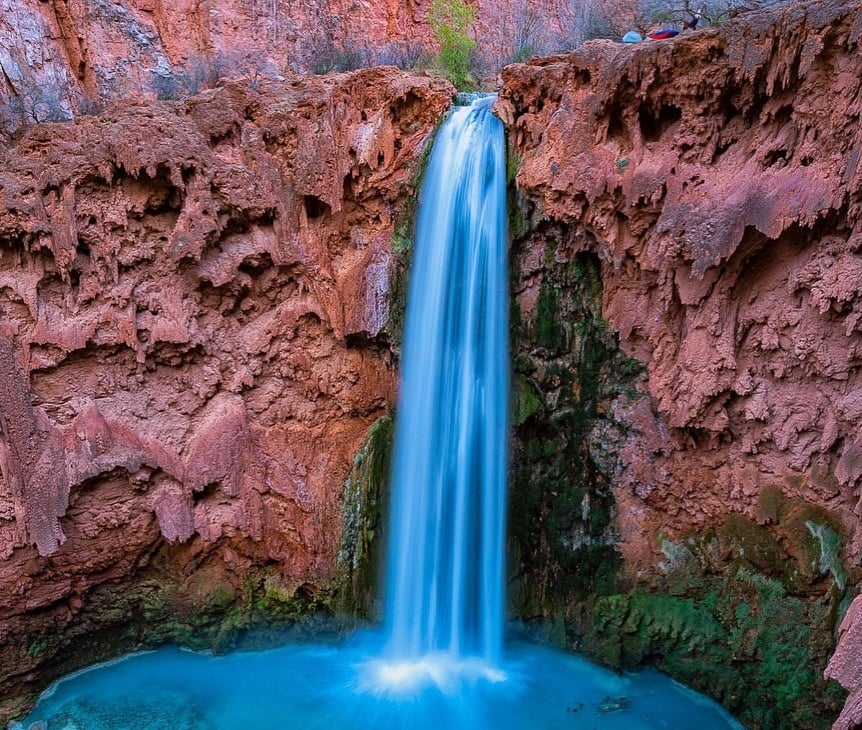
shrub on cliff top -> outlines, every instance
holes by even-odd
[[[439,45],[439,53],[436,60],[436,65],[458,89],[463,89],[472,85],[470,69],[472,55],[477,43],[469,34],[475,19],[475,9],[460,0],[434,0],[430,9],[428,19],[435,37]]]

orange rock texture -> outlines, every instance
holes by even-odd
[[[720,29],[681,35],[675,40],[630,46],[597,40],[572,53],[506,68],[498,109],[509,125],[512,146],[520,157],[517,187],[536,207],[533,220],[560,221],[574,230],[572,249],[595,251],[602,261],[604,315],[619,332],[623,350],[647,365],[649,404],[627,414],[624,400],[615,406],[629,427],[614,483],[624,561],[631,571],[655,572],[662,558],[656,536],[683,539],[689,532],[719,525],[733,512],[767,526],[777,521],[777,501],[825,508],[843,540],[840,552],[852,585],[858,582],[862,544],[860,484],[862,477],[862,255],[862,154],[860,46],[862,7],[858,2],[816,2],[742,17]],[[525,270],[518,300],[521,312],[535,313],[539,285]],[[862,652],[857,631],[844,630],[844,655]],[[832,673],[856,691],[859,682],[836,670]]]
[[[834,725],[834,730],[852,730],[862,725],[862,597],[858,596],[851,605],[840,627],[838,646],[826,670],[826,675],[841,682],[851,693],[843,712]]]
[[[395,2],[391,0],[302,2],[215,0],[204,5],[186,0],[51,0],[1,0],[0,7],[0,65],[4,70],[0,92],[23,92],[36,84],[57,98],[44,100],[74,106],[76,93],[92,99],[140,96],[153,89],[153,83],[178,67],[211,63],[218,58],[232,67],[224,72],[252,67],[277,73],[315,62],[314,54],[350,39],[367,45],[414,39],[426,30],[427,2]]]
[[[0,126],[14,127],[19,121],[55,121],[91,111],[104,100],[191,95],[221,77],[286,75],[298,71],[331,70],[331,64],[392,64],[410,68],[435,42],[427,19],[432,0],[385,0],[298,2],[283,0],[209,0],[205,3],[181,0],[0,0],[0,98],[10,118],[0,117]],[[519,46],[556,50],[582,41],[591,16],[582,12],[581,0],[478,0],[475,33],[484,61],[495,66],[509,59]]]
[[[0,383],[0,667],[0,697],[17,696],[49,658],[68,669],[71,639],[133,617],[140,605],[94,619],[92,611],[111,602],[92,598],[102,585],[121,586],[154,571],[181,593],[212,592],[214,585],[240,591],[249,566],[273,565],[279,590],[310,595],[333,579],[342,522],[342,493],[347,473],[371,423],[392,406],[396,376],[388,328],[394,216],[413,194],[411,174],[437,120],[452,99],[447,82],[408,76],[389,68],[251,88],[233,83],[183,103],[121,104],[72,124],[36,126],[0,154]]]

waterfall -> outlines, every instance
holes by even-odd
[[[548,730],[554,728],[743,730],[718,707],[657,672],[619,676],[575,656],[528,644],[509,644],[502,658],[504,547],[508,381],[507,270],[503,128],[491,112],[492,97],[453,110],[436,138],[422,190],[407,315],[393,470],[384,649],[378,631],[359,632],[349,641],[336,644],[290,644],[263,652],[237,652],[218,658],[173,647],[125,657],[63,679],[42,696],[32,714],[13,727],[86,728],[90,730],[154,730],[194,728],[325,728],[329,730],[477,730]],[[821,546],[831,538],[820,529]]]
[[[392,662],[421,662],[433,657],[457,664],[474,659],[491,668],[499,664],[502,640],[507,441],[508,359],[506,195],[503,125],[490,110],[495,98],[486,96],[453,110],[437,134],[423,182],[407,308],[400,397],[396,420],[385,615],[387,640],[386,659]]]

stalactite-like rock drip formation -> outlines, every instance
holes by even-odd
[[[809,710],[802,710],[797,690],[781,679],[784,694],[765,688],[762,708],[740,697],[733,672],[757,671],[764,688],[775,682],[776,667],[808,663],[813,684],[833,647],[832,631],[858,586],[862,545],[860,486],[862,475],[862,162],[862,72],[859,49],[862,5],[828,0],[746,15],[720,28],[634,46],[596,40],[568,54],[506,68],[498,108],[510,127],[511,161],[517,166],[517,188],[528,202],[523,238],[528,241],[517,286],[520,317],[536,330],[536,352],[548,353],[548,313],[563,312],[548,274],[580,255],[600,260],[603,315],[617,332],[622,350],[644,364],[648,376],[640,391],[601,401],[606,432],[593,431],[585,451],[610,454],[614,503],[605,543],[618,543],[622,564],[615,587],[593,584],[601,626],[568,608],[569,640],[614,663],[640,660],[652,650],[669,657],[668,635],[688,645],[688,655],[725,663],[721,680],[698,678],[681,661],[668,660],[667,669],[709,688],[756,727],[820,726],[837,710],[838,694],[813,693]],[[733,647],[723,658],[684,634],[700,620],[696,634]],[[770,624],[812,628],[792,637]],[[650,596],[669,589],[673,595],[661,606]],[[660,637],[652,630],[667,618],[670,633]],[[615,633],[618,642],[609,654],[602,638]],[[671,618],[660,614],[671,605],[680,611]],[[853,641],[859,631],[846,630],[843,641]],[[719,606],[736,602],[736,616]],[[793,646],[804,647],[796,661],[790,653]]]
[[[394,216],[413,191],[411,178],[434,124],[452,99],[449,84],[387,69],[253,88],[233,83],[182,103],[114,107],[77,123],[36,126],[4,153],[0,181],[0,482],[0,685],[0,718],[52,676],[147,637],[148,627],[163,636],[203,642],[234,628],[268,600],[289,613],[299,603],[312,601],[333,581],[341,527],[342,486],[369,426],[392,405],[395,375],[388,333]]]

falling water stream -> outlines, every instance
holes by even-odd
[[[454,109],[438,133],[423,183],[406,324],[401,393],[397,417],[384,626],[381,632],[363,632],[337,644],[290,644],[264,652],[240,652],[218,657],[169,648],[98,666],[60,681],[47,692],[22,726],[41,721],[47,730],[230,730],[244,726],[258,730],[310,729],[519,730],[696,728],[703,730],[740,727],[714,703],[652,670],[620,676],[573,655],[525,643],[503,643],[503,584],[508,374],[508,351],[504,136],[502,125],[492,113],[493,96]]]
[[[407,310],[401,392],[396,423],[386,609],[387,655],[396,660],[413,661],[434,657],[450,663],[470,657],[495,665],[501,660],[508,378],[507,259],[504,127],[491,110],[494,97],[487,97],[455,110],[439,132],[423,184]]]

